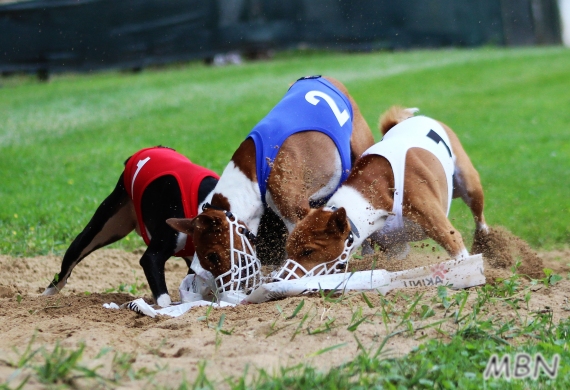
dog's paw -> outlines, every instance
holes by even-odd
[[[150,306],[141,298],[132,301],[124,304],[119,307],[122,308],[126,308],[135,312],[142,315],[146,315],[152,317],[152,318],[156,317],[156,311]]]
[[[43,296],[47,296],[56,295],[58,293],[58,289],[57,289],[54,287],[47,287],[42,294]]]
[[[171,299],[169,295],[167,294],[162,294],[157,298],[156,303],[161,307],[167,307],[171,305]]]
[[[368,240],[365,240],[362,244],[361,249],[361,253],[363,256],[366,255],[375,254],[374,249],[373,247]]]

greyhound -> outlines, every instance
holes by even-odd
[[[284,222],[289,233],[293,230],[298,221],[308,214],[311,206],[324,203],[348,175],[353,163],[374,141],[372,134],[358,107],[343,84],[336,80],[319,76],[308,76],[300,79],[292,85],[284,97],[250,133],[238,148],[223,172],[212,196],[211,201],[200,215],[193,219],[170,219],[169,223],[178,230],[193,236],[196,247],[196,255],[202,267],[212,273],[218,282],[219,293],[231,291],[244,290],[243,286],[255,287],[258,282],[256,255],[251,242],[257,231],[265,204],[272,209]]]
[[[431,238],[441,245],[451,257],[457,259],[469,256],[460,234],[453,226],[447,217],[452,197],[461,197],[471,210],[476,224],[476,234],[486,234],[488,230],[483,214],[484,196],[479,176],[454,132],[445,124],[424,116],[414,116],[416,109],[406,109],[394,106],[381,117],[380,126],[384,138],[365,152],[356,163],[350,176],[324,206],[310,211],[289,236],[286,245],[289,258],[279,272],[275,272],[275,279],[284,280],[315,275],[345,267],[351,252],[368,238],[379,245],[389,258],[402,259],[407,255],[409,248],[408,242]]]
[[[56,295],[66,284],[74,267],[91,252],[121,239],[134,230],[143,237],[147,247],[140,261],[155,301],[161,307],[170,306],[171,300],[166,285],[164,269],[166,261],[172,256],[184,257],[190,271],[191,260],[195,250],[192,238],[171,228],[165,221],[169,218],[191,218],[196,216],[200,205],[205,202],[218,182],[219,177],[216,173],[193,163],[189,159],[169,148],[159,146],[151,148],[142,149],[125,161],[125,168],[112,192],[100,205],[83,231],[75,238],[64,255],[60,271],[45,290],[42,295]]]

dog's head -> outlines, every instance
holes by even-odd
[[[343,269],[345,262],[335,262],[347,253],[347,244],[350,249],[352,242],[352,234],[350,225],[344,208],[334,209],[327,207],[312,210],[300,221],[287,239],[286,248],[289,258],[282,269],[276,273],[277,278],[287,279],[304,276],[308,273],[314,275],[337,272]],[[338,268],[333,270],[331,266]]]
[[[259,260],[256,258],[254,248],[256,238],[248,229],[244,223],[238,220],[231,212],[214,208],[206,204],[203,213],[192,219],[179,219],[173,218],[166,220],[169,225],[176,230],[187,234],[193,241],[198,259],[202,267],[213,274],[220,292],[232,290],[249,290],[257,286],[261,277]]]
[[[166,221],[172,228],[183,233],[187,234],[189,239],[192,239],[194,246],[202,267],[217,277],[230,269],[230,245],[229,224],[224,213],[222,211],[210,209],[206,211],[195,218],[191,219],[183,218],[184,219],[171,218]]]

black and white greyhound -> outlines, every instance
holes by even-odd
[[[192,218],[196,216],[201,205],[206,202],[217,183],[219,177],[216,173],[195,164],[172,149],[164,147],[141,149],[125,162],[125,168],[111,194],[102,202],[85,228],[74,240],[64,255],[60,271],[42,295],[55,295],[65,286],[74,267],[91,252],[121,239],[135,229],[143,238],[148,247],[142,256],[140,262],[155,300],[159,306],[165,307],[171,304],[165,280],[165,263],[173,255],[184,258],[190,270],[190,266],[194,252],[194,246],[191,239],[167,225],[166,220],[170,218]]]

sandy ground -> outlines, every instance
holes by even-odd
[[[271,373],[278,372],[278,367],[308,362],[324,370],[354,358],[359,352],[357,338],[366,349],[375,351],[386,335],[396,329],[397,320],[413,301],[411,290],[390,292],[385,300],[375,292],[365,293],[369,303],[358,293],[350,294],[335,302],[316,296],[290,298],[274,302],[220,309],[196,308],[178,318],[162,316],[152,319],[127,310],[109,310],[102,307],[105,302],[123,303],[133,299],[133,295],[107,291],[118,288],[121,284],[144,284],[137,296],[152,302],[142,269],[138,263],[140,254],[116,250],[102,249],[89,256],[76,268],[65,289],[58,296],[44,297],[40,295],[60,266],[61,258],[54,256],[27,258],[0,257],[0,385],[8,380],[11,387],[18,384],[24,373],[13,379],[13,365],[31,342],[32,350],[44,345],[49,352],[57,343],[71,351],[85,344],[82,364],[89,367],[102,366],[98,372],[108,378],[120,373],[117,358],[127,356],[134,372],[154,372],[139,379],[123,381],[118,388],[138,388],[160,386],[176,388],[184,378],[191,381],[198,375],[200,362],[206,361],[206,374],[213,380],[220,381],[231,376],[241,376],[246,368],[253,374],[260,367]],[[567,278],[570,249],[535,254],[522,242],[504,237],[504,231],[502,240],[496,240],[495,257],[497,248],[509,248],[513,259],[521,260],[528,273],[548,267],[565,278],[551,288],[537,286],[528,307],[518,310],[524,316],[538,310],[553,310],[555,321],[567,315],[570,282]],[[407,260],[400,262],[387,262],[375,255],[351,262],[353,269],[367,268],[371,261],[391,271],[443,261],[444,254],[428,245],[418,244]],[[385,352],[392,355],[403,355],[429,337],[444,337],[433,328],[427,328],[412,334],[402,333],[389,339]],[[424,293],[419,306],[426,304],[434,308],[436,315],[422,321],[417,314],[412,317],[417,328],[449,317],[436,298],[436,290],[425,287],[417,290]],[[178,299],[178,285],[187,272],[184,261],[172,258],[167,264],[167,281],[173,299]],[[508,259],[499,264],[487,252],[486,275],[489,282],[510,275]],[[495,316],[514,316],[514,312],[497,303]],[[384,324],[381,314],[382,301],[391,321]],[[452,331],[456,328],[452,321],[445,321],[440,329]],[[33,377],[25,388],[44,388]],[[302,302],[303,307],[294,318],[289,317]],[[363,318],[367,318],[354,329],[349,327]],[[108,348],[112,349],[101,357],[96,356]],[[476,294],[472,293],[468,305]],[[223,322],[217,331],[223,314]]]

